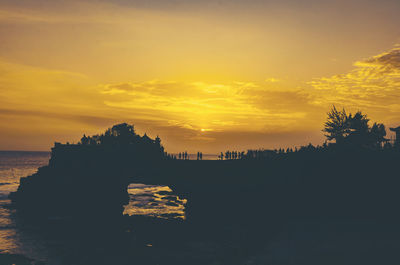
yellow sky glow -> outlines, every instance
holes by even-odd
[[[374,121],[383,122],[388,126],[400,125],[400,48],[395,43],[400,43],[397,12],[400,8],[398,2],[387,0],[386,5],[370,2],[357,9],[359,1],[346,1],[347,10],[337,13],[338,7],[329,2],[304,1],[310,5],[305,6],[289,1],[238,1],[215,3],[207,0],[201,5],[194,1],[161,2],[156,0],[144,4],[138,1],[74,1],[63,3],[40,0],[45,8],[8,1],[0,2],[0,150],[48,150],[54,141],[77,142],[83,133],[90,134],[99,133],[118,122],[134,123],[138,132],[160,137],[169,152],[189,151],[218,152],[226,149],[275,148],[322,142],[324,138],[321,131],[326,113],[333,104],[351,111],[362,110]]]

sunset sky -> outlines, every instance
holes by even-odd
[[[119,122],[133,123],[140,134],[146,132],[153,137],[159,134],[168,152],[182,151],[212,153],[230,149],[291,147],[310,143],[321,144],[325,140],[321,129],[327,113],[333,104],[353,112],[359,110],[367,113],[372,122],[383,122],[387,127],[400,126],[400,0],[341,0],[337,1],[311,0],[276,0],[272,1],[240,0],[172,0],[104,0],[90,1],[0,0],[0,150],[49,150],[55,141],[66,142],[77,142],[83,134],[96,134]]]

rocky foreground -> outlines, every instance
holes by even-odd
[[[116,134],[112,129],[108,134],[87,138],[78,145],[55,145],[48,166],[40,168],[36,174],[22,179],[18,190],[10,195],[12,205],[22,219],[33,221],[44,226],[42,233],[62,239],[62,249],[68,250],[62,258],[64,264],[196,264],[219,264],[223,265],[256,264],[376,264],[378,256],[395,257],[393,250],[400,246],[400,233],[397,225],[400,218],[397,208],[400,201],[398,189],[400,182],[398,164],[400,160],[400,152],[396,149],[366,149],[329,147],[284,154],[261,160],[196,161],[174,160],[164,154],[159,141],[135,135],[131,130],[121,135],[119,126]],[[167,220],[144,217],[134,217],[123,216],[123,206],[128,203],[127,185],[131,182],[149,184],[167,185],[180,197],[187,199],[186,220]],[[346,242],[354,242],[359,248],[354,248]]]

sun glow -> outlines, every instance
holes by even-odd
[[[215,5],[201,4],[205,1],[146,1],[143,5],[138,1],[73,1],[49,1],[49,7],[44,9],[39,5],[28,5],[24,9],[19,1],[1,1],[0,7],[0,147],[4,150],[48,150],[55,140],[63,142],[79,140],[83,133],[95,134],[117,123],[126,122],[133,124],[140,133],[146,132],[153,137],[159,135],[168,152],[197,151],[217,152],[236,144],[246,148],[260,147],[271,148],[323,142],[321,129],[326,113],[332,105],[352,111],[361,110],[369,114],[372,120],[382,122],[390,126],[397,126],[400,109],[398,101],[400,79],[399,48],[391,45],[397,41],[400,18],[392,0],[370,1],[361,8],[356,0],[346,1],[351,17],[332,9],[332,1],[317,1],[305,9],[296,5],[288,17],[285,1],[222,1]],[[355,15],[362,23],[353,23]],[[386,9],[389,15],[380,17]]]

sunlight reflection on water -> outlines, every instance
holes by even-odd
[[[186,199],[182,199],[172,193],[172,190],[167,186],[162,186],[138,184],[130,184],[128,187],[128,192],[130,196],[130,200],[129,204],[125,206],[124,214],[133,215],[144,215],[157,217],[162,218],[180,218],[185,219],[185,209]]]
[[[59,260],[58,254],[54,256],[49,255],[53,247],[48,245],[56,245],[60,243],[55,239],[45,238],[34,231],[23,229],[17,224],[12,210],[7,207],[10,203],[7,195],[18,188],[20,177],[31,175],[36,172],[39,167],[47,164],[50,156],[49,152],[10,152],[0,151],[0,252],[6,252],[18,254],[22,254],[28,257],[40,260]],[[133,215],[144,215],[162,218],[185,218],[184,207],[186,201],[173,194],[170,188],[166,186],[157,186],[138,184],[132,184],[128,186],[128,191],[130,195],[130,200],[129,204],[125,206],[124,214]]]

